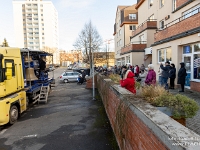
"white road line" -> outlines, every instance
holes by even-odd
[[[0,134],[1,135],[2,135],[8,130],[6,129],[5,129],[1,131]]]
[[[22,138],[32,138],[37,137],[37,134],[33,135],[22,136],[24,137]]]

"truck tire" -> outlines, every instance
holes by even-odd
[[[18,106],[12,105],[10,109],[9,116],[9,124],[11,124],[11,125],[15,123],[17,120],[19,116],[19,111],[17,107]]]

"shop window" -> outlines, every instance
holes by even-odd
[[[194,79],[200,79],[200,54],[194,54]]]
[[[200,52],[200,42],[199,44],[195,44],[194,47],[194,52]]]
[[[172,52],[171,48],[168,48],[164,49],[158,50],[158,62],[160,63],[161,62],[172,61]]]
[[[190,45],[186,45],[188,46],[184,46],[183,49],[183,54],[193,53],[192,52],[192,46]]]

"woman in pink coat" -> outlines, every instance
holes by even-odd
[[[151,64],[148,65],[148,70],[149,70],[147,75],[146,78],[145,83],[148,85],[156,85],[156,72],[154,70],[154,66]]]

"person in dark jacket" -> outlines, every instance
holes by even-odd
[[[82,74],[83,82],[87,81],[86,80],[85,78],[86,74],[85,70],[83,70]]]
[[[178,84],[181,84],[181,90],[178,92],[184,92],[185,79],[187,75],[185,67],[185,65],[182,61],[182,63],[180,63],[181,67],[179,70],[178,75]]]
[[[162,70],[162,75],[161,73],[162,79],[162,84],[161,85],[165,87],[166,90],[168,90],[168,84],[169,72],[171,68],[170,66],[170,62],[168,60],[165,64],[165,68],[161,62],[160,67]]]
[[[171,68],[169,72],[170,84],[170,89],[174,89],[174,83],[176,76],[176,69],[174,64],[171,64]]]

